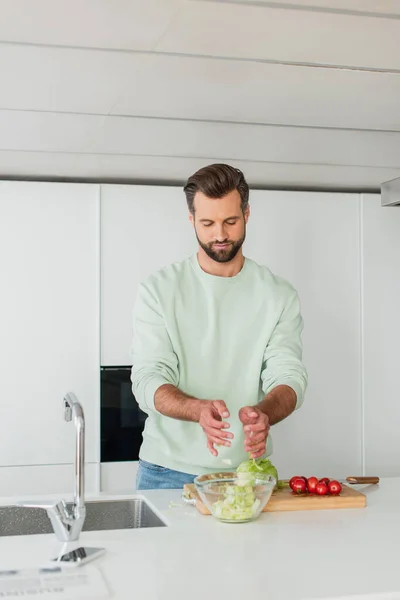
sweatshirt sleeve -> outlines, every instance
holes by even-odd
[[[302,405],[308,382],[308,376],[307,371],[302,361],[302,355],[303,349],[301,336],[303,328],[303,321],[300,310],[300,304],[297,292],[291,288],[278,322],[264,351],[261,379],[263,392],[265,395],[278,385],[288,385],[295,391],[297,399],[295,408],[297,409]]]
[[[165,325],[160,305],[153,291],[149,289],[149,286],[142,283],[139,289],[133,313],[133,340],[131,348],[132,367],[131,371],[132,391],[141,409],[147,413],[155,410],[154,399],[155,392],[161,385],[170,384],[177,386],[179,377],[177,357],[173,350],[170,338]]]

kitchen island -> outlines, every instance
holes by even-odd
[[[253,523],[226,525],[209,516],[203,516],[192,506],[184,504],[179,490],[152,491],[120,496],[101,494],[99,500],[143,496],[166,523],[165,527],[109,531],[83,532],[77,545],[103,547],[107,550],[104,555],[78,569],[96,568],[100,570],[109,589],[109,597],[118,600],[214,600],[220,599],[239,600],[255,599],[284,600],[335,598],[400,599],[400,478],[384,478],[378,485],[358,486],[367,496],[367,508],[264,513]],[[61,544],[52,534],[0,537],[0,569],[38,567],[48,564],[50,558],[58,554]],[[15,499],[1,498],[0,505],[12,504]]]

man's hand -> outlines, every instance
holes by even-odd
[[[255,407],[246,406],[240,409],[239,414],[239,418],[242,423],[246,435],[245,440],[245,451],[250,453],[250,457],[255,459],[258,458],[264,454],[266,450],[266,442],[270,426],[268,416]]]
[[[230,414],[224,401],[220,400],[203,400],[189,396],[171,384],[164,384],[157,389],[154,396],[154,405],[157,411],[162,414],[171,418],[199,423],[207,437],[207,447],[214,456],[218,454],[213,444],[229,446],[231,445],[230,439],[234,437],[232,433],[225,431],[231,426],[221,419],[229,418]]]
[[[214,456],[219,455],[213,444],[220,445],[229,446],[232,444],[229,440],[233,438],[233,434],[225,430],[230,427],[229,423],[222,421],[223,418],[228,418],[230,415],[228,410],[224,401],[220,400],[210,401],[205,401],[201,410],[199,418],[199,423],[207,437],[207,447]]]

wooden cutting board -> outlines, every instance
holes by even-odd
[[[262,511],[265,512],[308,510],[339,509],[342,508],[364,508],[366,505],[366,495],[348,485],[342,484],[342,490],[339,496],[328,495],[324,496],[320,496],[312,494],[293,494],[292,490],[287,487],[274,491],[269,501]],[[184,484],[184,492],[189,498],[197,500],[195,506],[200,513],[206,515],[211,514],[206,506],[201,500],[196,489],[194,484]]]

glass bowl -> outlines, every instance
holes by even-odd
[[[270,475],[247,473],[217,473],[195,477],[194,483],[200,498],[214,517],[225,523],[244,523],[257,519],[269,500],[276,484],[276,479]]]

